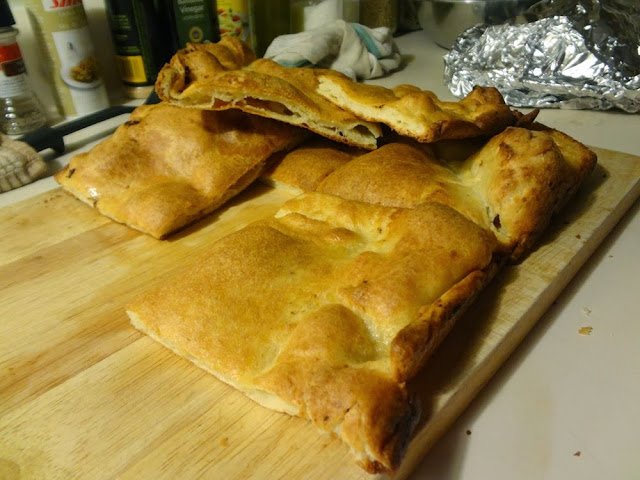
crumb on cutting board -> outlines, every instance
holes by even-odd
[[[592,333],[593,329],[593,327],[589,326],[582,326],[578,331],[579,334],[584,335],[589,335]]]

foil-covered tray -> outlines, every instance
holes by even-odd
[[[445,57],[445,83],[455,96],[464,97],[475,85],[494,86],[500,90],[508,104],[521,107],[587,109],[604,110],[615,108],[632,113],[640,112],[640,2],[633,0],[584,0],[580,1],[544,0],[534,5],[524,16],[502,25],[476,25],[459,36]]]

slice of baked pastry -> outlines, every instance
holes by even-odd
[[[284,189],[296,194],[314,190],[330,174],[355,158],[369,151],[347,146],[316,135],[294,149],[276,154],[272,156],[267,167],[262,173],[260,178],[265,183],[280,189]]]
[[[389,88],[377,85],[358,83],[345,76],[335,75],[320,75],[318,79],[318,93],[362,119],[385,124],[398,133],[425,143],[429,143],[444,139],[455,139],[493,135],[514,124],[522,117],[519,113],[511,110],[497,89],[490,87],[475,87],[465,98],[455,102],[440,101],[433,92],[404,84]]]
[[[301,148],[284,156],[281,165],[277,164],[269,171],[279,185],[302,191],[313,190],[363,202],[393,207],[413,208],[430,201],[447,205],[496,236],[503,252],[516,260],[529,251],[554,214],[571,196],[595,166],[596,156],[591,150],[565,134],[536,124],[528,128],[510,127],[487,141],[453,145],[454,142],[423,144],[407,139],[390,142],[371,152],[349,157],[339,149],[326,144],[321,158],[317,158],[318,150]],[[320,177],[307,165],[311,162],[323,172]],[[322,160],[340,158],[340,164]]]
[[[307,134],[305,130],[275,121],[237,111],[216,112],[182,108],[162,103],[155,105],[144,105],[137,108],[126,122],[109,137],[87,152],[74,156],[66,167],[55,175],[55,179],[67,191],[95,208],[103,215],[155,237],[161,238],[207,215],[244,189],[258,177],[268,158],[275,152],[290,148],[303,141]]]
[[[516,260],[526,254],[558,208],[567,201],[595,166],[596,157],[587,147],[561,133],[535,124],[530,129],[511,127],[479,145],[422,144],[408,139],[389,143],[372,152],[346,152],[343,147],[317,138],[285,156],[275,184],[307,191],[284,204],[275,217],[254,223],[212,245],[205,258],[128,305],[127,312],[134,326],[268,408],[307,418],[322,431],[336,434],[348,445],[361,466],[371,472],[391,473],[399,466],[419,414],[419,406],[404,386],[422,367],[475,297],[498,271],[505,258]],[[278,172],[278,163],[267,172]]]
[[[212,244],[205,257],[169,281],[134,301],[126,310],[134,326],[267,407],[306,418],[323,431],[337,434],[350,448],[362,466],[371,472],[392,472],[399,465],[418,416],[418,407],[403,383],[421,367],[452,326],[456,318],[494,272],[494,237],[449,207],[429,202],[412,209],[387,207],[348,200],[328,194],[305,193],[287,202],[275,217],[254,223]]]
[[[243,66],[232,62],[225,63],[218,60],[219,50],[214,50],[207,44],[195,44],[177,52],[159,73],[156,84],[156,91],[161,99],[179,106],[213,110],[239,109],[249,113],[274,119],[308,129],[333,140],[368,149],[374,149],[382,132],[379,124],[363,120],[320,95],[316,91],[319,75],[340,75],[330,70],[281,66],[270,59],[260,59]],[[236,43],[243,43],[236,38]]]
[[[596,165],[597,159],[596,154],[584,145],[562,132],[536,124],[529,128],[510,128],[489,140],[482,149],[460,164],[457,172],[462,181],[483,200],[486,211],[486,218],[490,223],[489,227],[500,241],[510,252],[511,260],[517,260],[528,253],[547,227],[553,216],[573,195]]]

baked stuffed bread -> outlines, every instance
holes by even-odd
[[[332,141],[320,136],[314,136],[294,149],[273,155],[269,160],[269,164],[261,174],[260,179],[265,183],[274,187],[287,190],[295,194],[315,190],[322,180],[339,168],[359,156],[365,154],[368,150],[347,147],[343,144]]]
[[[369,121],[383,123],[401,135],[413,138],[421,142],[429,143],[444,139],[455,139],[493,135],[521,120],[521,114],[510,109],[497,89],[490,87],[475,87],[465,98],[455,102],[447,102],[439,100],[434,93],[411,85],[399,85],[393,88],[355,82],[346,76],[336,75],[319,75],[317,92],[361,118]]]
[[[450,145],[427,145],[405,139],[388,143],[373,151],[356,156],[347,154],[334,147],[325,146],[332,154],[324,153],[323,158],[339,157],[342,163],[326,162],[315,158],[316,151],[301,148],[284,156],[281,167],[277,163],[269,172],[270,179],[293,190],[323,192],[349,199],[386,206],[412,208],[427,202],[441,203],[454,209],[472,221],[495,235],[504,252],[515,261],[529,250],[549,222],[552,216],[575,191],[594,167],[597,158],[591,150],[563,133],[537,125],[530,128],[510,127],[485,142],[471,144],[465,155],[459,158]],[[323,172],[322,179],[306,164],[312,158]]]
[[[159,75],[156,87],[161,98],[188,111],[208,110],[210,114],[242,111],[304,127],[318,134],[297,148],[271,156],[260,177],[277,188],[285,188],[298,195],[284,204],[275,216],[253,223],[215,242],[204,257],[169,280],[137,298],[126,309],[134,327],[269,408],[306,418],[322,431],[339,436],[367,472],[392,474],[399,466],[420,414],[420,406],[405,385],[423,366],[473,300],[507,260],[516,261],[529,252],[553,214],[572,195],[596,164],[595,155],[580,143],[559,132],[532,123],[537,112],[524,116],[510,110],[495,90],[478,88],[459,103],[441,102],[430,93],[408,86],[386,89],[360,86],[326,70],[284,67],[267,60],[247,61],[239,46],[222,55],[206,46],[192,46],[178,53]],[[378,122],[384,122],[401,135],[381,137]]]
[[[274,119],[308,129],[336,141],[374,150],[382,131],[379,124],[363,120],[316,93],[319,75],[340,75],[335,71],[307,68],[284,67],[269,59],[260,59],[242,67],[232,62],[224,64],[218,60],[219,49],[214,49],[208,44],[195,44],[177,52],[159,73],[156,83],[156,91],[161,99],[179,106],[212,110],[239,109],[249,113]],[[226,41],[242,44],[240,39]],[[234,50],[242,50],[241,46]]]
[[[400,463],[419,414],[419,406],[404,385],[421,369],[461,315],[507,259],[516,260],[527,253],[555,210],[572,194],[595,165],[595,155],[583,145],[557,131],[538,126],[531,129],[511,127],[488,141],[472,147],[470,156],[444,145],[426,145],[410,140],[391,142],[372,152],[346,152],[343,147],[318,138],[283,156],[283,171],[275,163],[264,176],[276,185],[305,192],[284,204],[275,217],[252,224],[214,244],[205,257],[168,282],[143,295],[128,306],[127,312],[134,326],[268,408],[307,418],[322,431],[338,435],[350,448],[357,461],[369,472],[393,473]],[[309,170],[309,162],[321,164]]]
[[[418,407],[406,390],[404,382],[420,368],[453,324],[455,317],[494,273],[495,237],[447,206],[429,202],[412,209],[383,207],[318,193],[306,193],[286,203],[275,217],[253,224],[216,242],[201,260],[170,281],[135,300],[126,310],[134,326],[269,408],[308,418],[321,430],[338,435],[351,449],[362,466],[371,472],[391,472],[399,465],[418,416]]]
[[[105,216],[155,237],[161,238],[205,216],[242,191],[258,177],[268,158],[275,152],[293,147],[305,139],[306,131],[282,123],[237,111],[215,112],[181,108],[161,103],[156,105],[144,105],[136,108],[128,120],[109,137],[87,152],[74,156],[66,167],[55,175],[55,179],[67,191],[95,208]]]

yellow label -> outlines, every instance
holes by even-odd
[[[147,83],[147,79],[142,56],[116,56],[117,66],[120,74],[120,78],[125,82],[138,84]]]
[[[248,0],[217,0],[218,14],[218,18],[220,30],[220,37],[229,36],[235,36],[245,41],[253,48],[253,38],[250,21],[249,6]]]

